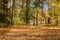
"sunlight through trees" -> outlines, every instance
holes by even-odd
[[[40,26],[60,26],[60,0],[0,0],[0,10],[1,8],[0,13],[0,24],[5,26],[5,25],[9,26],[10,25],[27,25]]]

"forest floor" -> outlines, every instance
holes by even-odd
[[[49,27],[37,26],[17,26],[19,27],[15,26],[16,27],[11,26],[11,27],[4,28],[0,28],[0,40],[60,40],[60,27]]]

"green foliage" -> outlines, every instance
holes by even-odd
[[[44,24],[48,26],[59,26],[60,24],[60,1],[51,0],[47,1],[43,0],[16,0],[18,1],[14,0],[15,1],[7,0],[0,0],[0,10],[1,8],[0,13],[0,21],[1,25],[10,25],[12,22],[12,25],[26,25],[27,22],[28,25],[32,25],[30,24],[35,25],[33,24],[37,25],[35,24],[40,25],[42,24],[43,26]],[[48,7],[47,10],[44,10],[44,8],[46,5],[45,4],[49,5],[46,7]],[[11,5],[7,4],[10,2],[11,2]],[[8,5],[12,7],[10,7],[8,9]],[[44,7],[44,5],[45,5],[45,6]],[[45,7],[45,9],[46,9],[46,8]],[[46,23],[43,23],[44,22]]]

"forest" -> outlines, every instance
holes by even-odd
[[[36,26],[60,26],[60,0],[0,0],[0,27],[9,26],[16,25],[20,25],[18,26],[23,25]]]

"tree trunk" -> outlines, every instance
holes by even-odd
[[[30,0],[27,0],[26,5],[26,25],[30,24],[29,23],[29,19],[28,16],[29,10]]]
[[[12,9],[11,21],[11,25],[13,25],[14,21],[13,23],[14,13],[13,12],[15,0],[13,0]]]

